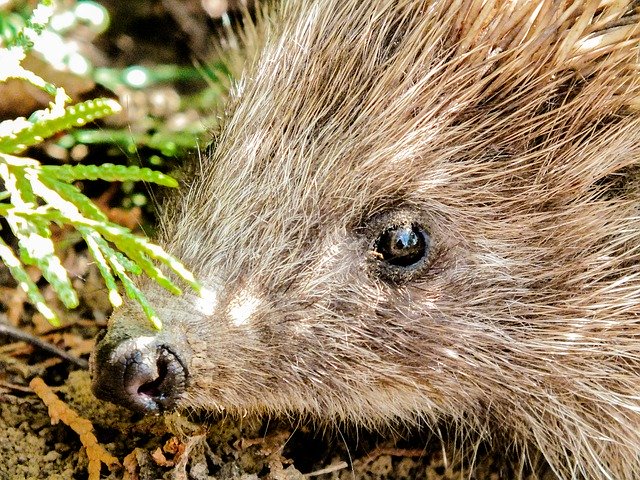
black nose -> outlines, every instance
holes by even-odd
[[[136,411],[144,413],[158,413],[173,409],[185,390],[188,376],[186,369],[176,354],[167,345],[158,345],[149,337],[130,339],[115,345],[103,339],[98,345],[92,359],[92,386],[94,393],[98,398],[122,405]]]

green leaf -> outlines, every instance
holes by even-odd
[[[41,169],[45,175],[41,175],[39,178],[46,186],[60,195],[65,200],[73,204],[84,216],[97,221],[108,221],[107,217],[91,200],[81,193],[81,192],[78,188],[71,184],[61,182],[47,176],[46,173],[47,171],[45,166]]]
[[[109,262],[121,281],[128,296],[140,304],[145,314],[149,319],[154,327],[158,330],[162,330],[162,323],[160,319],[153,308],[149,303],[144,294],[140,291],[126,274],[124,267],[114,258],[110,258]]]
[[[89,122],[112,114],[121,111],[121,107],[115,100],[106,98],[98,98],[59,109],[57,108],[36,111],[28,121],[14,121],[15,126],[9,129],[9,133],[0,135],[0,152],[7,153],[20,153],[30,146],[40,143],[45,139],[72,127],[81,126]]]
[[[124,268],[127,273],[132,273],[139,276],[143,271],[140,267],[128,258],[122,253],[110,247],[107,241],[95,231],[94,240],[107,258],[112,257]]]
[[[143,294],[135,286],[128,276],[127,272],[139,273],[141,269],[162,286],[172,292],[178,293],[179,289],[156,267],[144,256],[146,255],[167,265],[181,278],[191,285],[197,292],[201,293],[201,287],[190,272],[175,258],[147,240],[135,235],[125,228],[113,223],[93,220],[85,217],[76,209],[66,206],[63,212],[58,209],[20,210],[12,214],[25,220],[34,219],[45,219],[59,223],[69,223],[84,234],[93,231],[92,239],[96,245],[92,246],[102,252],[105,259],[122,282],[127,295],[139,302],[145,313],[156,328],[160,328],[161,324],[151,305],[147,303]],[[42,188],[42,182],[34,182],[36,194],[58,206],[64,206],[65,202],[55,199],[55,192],[48,192]],[[130,259],[109,247],[105,239],[111,242],[119,249],[129,255]],[[12,207],[0,205],[0,214],[7,214]]]
[[[0,174],[11,197],[11,206],[5,209],[5,218],[18,241],[20,256],[24,263],[38,267],[43,275],[52,286],[64,305],[68,308],[75,308],[79,303],[77,295],[71,284],[66,271],[62,266],[59,259],[56,255],[53,243],[50,239],[51,234],[47,222],[37,216],[29,219],[17,214],[21,209],[32,210],[36,207],[35,200],[35,193],[32,189],[33,184],[32,179],[28,177],[30,170],[29,166],[22,166],[14,162],[14,164],[0,163]],[[7,156],[2,156],[1,159],[7,160]],[[31,165],[28,161],[23,165]]]
[[[101,165],[81,165],[43,166],[42,169],[45,174],[67,183],[78,180],[94,180],[99,179],[107,181],[144,181],[174,188],[178,186],[178,182],[171,177],[160,172],[152,170],[148,168],[141,168],[137,166],[114,165],[106,163]]]
[[[14,230],[19,243],[22,261],[27,264],[34,265],[39,268],[45,278],[51,285],[63,304],[68,308],[74,308],[78,306],[79,300],[66,271],[55,253],[54,245],[50,238],[50,232],[45,223],[41,222],[30,224],[26,222]],[[20,224],[13,221],[12,216],[8,216],[7,221],[15,226]],[[46,235],[37,234],[37,230],[46,230]]]
[[[79,227],[78,230],[80,232],[86,243],[90,253],[95,260],[98,269],[105,282],[108,292],[108,297],[111,304],[115,307],[119,307],[122,303],[122,299],[118,292],[118,289],[110,267],[105,258],[101,250],[100,242],[101,238],[93,231],[84,227]]]
[[[204,119],[193,125],[191,129],[187,129],[176,132],[170,132],[165,129],[152,134],[108,129],[96,130],[79,129],[72,131],[60,140],[59,144],[67,148],[77,143],[88,145],[99,144],[117,145],[129,153],[135,153],[138,147],[145,147],[157,150],[166,156],[173,156],[181,152],[197,148],[198,144],[197,140],[199,136],[207,130],[206,125],[213,124],[215,119]],[[161,128],[161,124],[156,127]]]
[[[164,288],[173,294],[178,295],[182,294],[182,290],[167,277],[163,273],[160,269],[153,264],[145,255],[146,251],[142,249],[132,248],[123,241],[119,246],[121,250],[125,252],[131,260],[141,267],[148,276],[153,279]],[[133,241],[131,245],[135,245]]]
[[[166,265],[180,277],[184,281],[188,284],[200,295],[202,290],[202,285],[198,282],[190,271],[176,258],[166,252],[160,247],[151,243],[145,239],[136,236],[136,241],[145,251],[150,257]]]
[[[46,302],[35,283],[31,280],[28,274],[24,269],[20,261],[0,237],[0,259],[8,268],[13,278],[17,281],[19,286],[26,292],[30,301],[43,316],[54,326],[60,326],[60,322],[55,314],[46,304]]]

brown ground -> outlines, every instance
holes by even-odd
[[[41,401],[25,387],[27,378],[37,373],[53,384],[56,377],[68,375],[56,389],[57,394],[72,408],[92,423],[99,442],[124,465],[109,472],[106,466],[102,468],[103,479],[244,479],[301,480],[305,478],[332,479],[439,479],[467,478],[468,473],[458,464],[445,465],[439,441],[416,432],[406,432],[410,439],[385,440],[384,436],[363,432],[349,434],[308,424],[294,425],[288,421],[261,421],[250,418],[238,420],[220,418],[212,415],[189,419],[179,415],[143,418],[124,409],[95,399],[91,393],[88,372],[81,370],[70,370],[68,365],[46,360],[33,365],[2,352],[0,359],[4,379],[0,386],[0,479],[28,479],[43,478],[58,479],[87,478],[87,457],[77,435],[65,424],[51,425],[47,409]],[[512,478],[507,474],[498,474],[488,458],[479,467],[474,478],[481,479]]]
[[[376,433],[327,428],[298,420],[226,419],[204,414],[198,415],[142,418],[126,410],[95,399],[90,392],[88,372],[11,337],[0,336],[0,479],[87,479],[88,459],[77,434],[64,423],[52,424],[46,407],[27,385],[34,376],[41,376],[68,405],[93,424],[98,441],[124,465],[110,471],[103,465],[102,478],[154,479],[159,478],[196,479],[359,479],[434,479],[469,478],[469,473],[451,459],[453,450],[428,433],[415,431]],[[102,66],[119,67],[140,63],[148,65],[174,63],[202,59],[219,23],[205,15],[199,1],[143,0],[132,2],[109,0],[104,2],[113,17],[111,29],[91,45],[93,60]],[[61,230],[55,235],[69,245],[60,253],[82,297],[82,304],[76,311],[62,314],[65,320],[62,328],[54,329],[33,311],[6,272],[0,268],[0,321],[19,328],[85,359],[92,348],[95,335],[104,326],[110,309],[103,288],[90,261],[71,230]],[[150,209],[122,210],[127,198],[119,186],[86,186],[95,198],[99,198],[111,217],[130,225],[148,222]],[[4,102],[4,119],[26,114],[18,108],[35,108],[33,101],[26,99],[33,92],[0,90],[0,97],[13,99],[13,103]],[[479,468],[471,478],[484,479],[512,478],[509,474],[497,474],[491,458],[478,460]],[[88,98],[106,92],[83,83],[77,90]],[[30,154],[41,158],[56,149],[51,145]],[[47,299],[57,305],[51,290],[40,281]],[[214,11],[220,2],[204,2]],[[177,91],[164,86],[167,96]],[[33,279],[39,279],[38,272],[32,271]],[[136,153],[143,162],[145,152]],[[450,462],[444,462],[443,451]]]

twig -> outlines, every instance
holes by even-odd
[[[334,472],[348,467],[348,464],[343,461],[329,466],[303,475],[303,477],[308,478]]]
[[[5,335],[14,338],[14,339],[24,341],[32,345],[55,355],[83,369],[88,369],[88,362],[69,353],[64,350],[59,348],[52,344],[43,340],[38,337],[21,330],[19,328],[0,322],[0,335]]]

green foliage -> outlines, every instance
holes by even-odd
[[[30,17],[26,21],[25,26],[17,31],[15,35],[7,45],[12,47],[15,46],[19,47],[24,50],[28,50],[33,47],[33,37],[41,34],[48,23],[53,12],[53,0],[40,0],[40,1]]]
[[[72,183],[79,180],[134,181],[151,182],[170,187],[177,187],[177,182],[170,177],[147,168],[107,164],[99,165],[54,165],[44,166],[34,159],[16,156],[31,146],[37,145],[47,138],[120,111],[120,105],[112,99],[100,98],[67,106],[69,99],[64,91],[21,66],[26,50],[31,47],[33,38],[41,32],[51,15],[51,0],[42,0],[25,26],[16,33],[6,47],[0,48],[0,82],[13,77],[28,82],[55,97],[49,108],[35,112],[29,119],[19,118],[0,123],[0,179],[5,190],[0,192],[0,213],[17,239],[19,256],[0,238],[0,258],[40,313],[54,325],[59,323],[52,309],[47,306],[43,297],[25,269],[26,265],[37,266],[67,309],[78,306],[78,297],[56,253],[51,230],[53,224],[60,226],[69,225],[75,228],[86,243],[105,281],[111,303],[116,307],[123,303],[117,288],[116,278],[120,280],[127,295],[139,302],[148,317],[156,328],[161,329],[161,323],[150,304],[131,279],[131,275],[146,274],[172,293],[180,294],[181,290],[156,264],[164,265],[199,293],[200,286],[193,276],[179,261],[145,238],[135,235],[128,229],[109,221],[105,214]]]
[[[127,131],[111,129],[93,130],[79,129],[71,132],[58,143],[72,146],[78,143],[86,145],[99,144],[114,144],[119,146],[125,151],[131,153],[137,152],[139,147],[145,147],[159,151],[163,156],[170,157],[180,154],[195,147],[195,138],[204,132],[204,127],[200,124],[201,131],[192,132],[186,131],[176,132],[158,131],[152,134],[144,133],[136,133]]]
[[[64,107],[62,112],[58,112],[46,110],[37,111],[27,120],[20,118],[0,124],[0,152],[13,154],[20,153],[28,147],[38,144],[47,138],[73,127],[84,125],[88,122],[108,116],[121,110],[120,106],[115,100],[104,98],[99,98]]]

